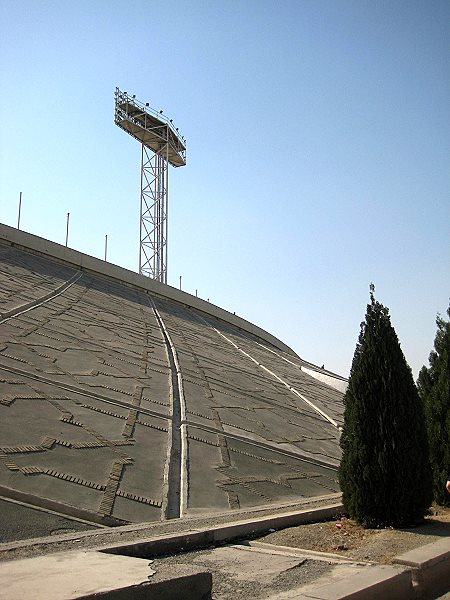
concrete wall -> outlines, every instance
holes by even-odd
[[[207,301],[147,277],[56,243],[0,223],[0,240],[16,247],[26,249],[45,256],[68,264],[78,269],[117,280],[128,285],[150,292],[154,295],[176,301],[197,309],[210,316],[216,317],[258,337],[262,340],[292,355],[297,356],[293,350],[273,335],[253,324]]]

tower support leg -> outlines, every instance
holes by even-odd
[[[141,160],[140,228],[139,273],[167,284],[167,236],[168,228],[167,219],[168,197],[168,174],[167,143],[158,153],[154,153],[142,143]]]

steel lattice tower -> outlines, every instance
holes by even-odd
[[[186,147],[184,139],[173,126],[171,121],[162,116],[162,111],[158,112],[150,108],[148,103],[144,104],[116,88],[115,93],[115,123],[141,143],[140,226],[139,273],[167,284],[167,247],[168,225],[168,164],[178,167],[186,165]]]

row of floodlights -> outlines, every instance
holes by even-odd
[[[144,106],[149,107],[150,105],[147,101]],[[181,139],[185,142],[186,141],[184,137],[180,135]],[[136,97],[136,95],[132,95],[131,98],[134,100]],[[169,119],[170,122],[173,126],[173,120],[171,119]],[[127,92],[123,92],[124,95],[128,96],[128,94]],[[163,110],[160,110],[159,113],[162,114],[163,114]],[[175,128],[178,133],[179,129],[177,128]]]

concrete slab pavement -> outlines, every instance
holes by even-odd
[[[148,560],[121,556],[109,555],[89,552],[71,552],[50,556],[20,560],[12,562],[0,564],[0,587],[2,600],[15,600],[29,598],[35,600],[65,600],[99,598],[137,600],[141,599],[168,600],[177,596],[191,600],[206,600],[210,598],[211,582],[211,575],[199,569],[186,566],[176,571],[160,569],[156,572]]]

